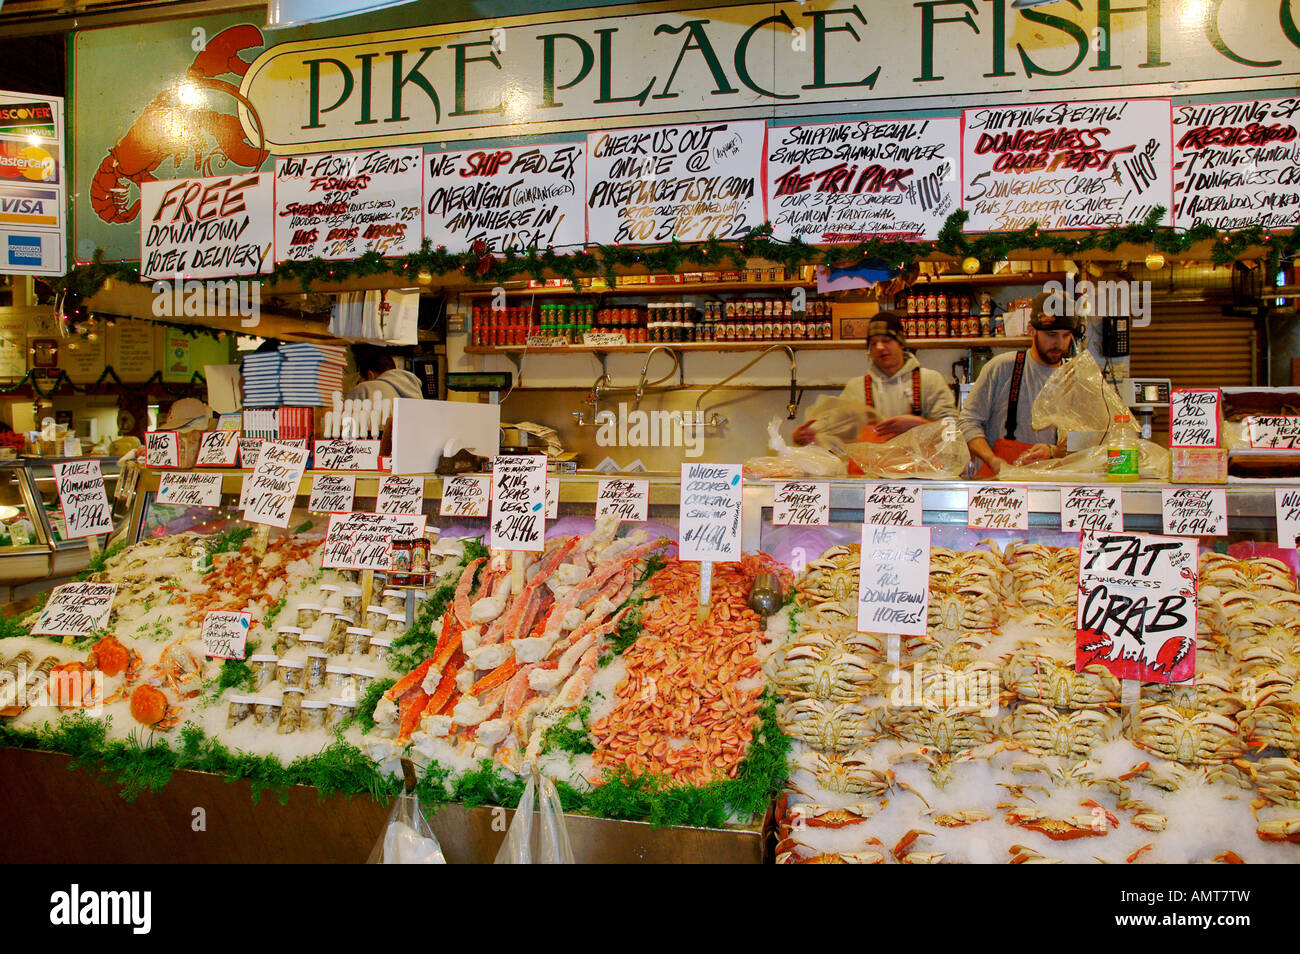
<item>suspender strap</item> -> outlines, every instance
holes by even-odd
[[[1018,408],[1021,384],[1027,352],[1021,351],[1016,354],[1009,393],[1008,408],[1005,429],[1005,436],[1007,440],[1015,440],[1015,435],[1018,425]]]
[[[913,415],[920,416],[922,407],[921,398],[921,370],[919,366],[912,371],[912,397],[911,412]]]
[[[864,395],[865,403],[868,408],[874,408],[872,380],[869,374],[863,376]]]

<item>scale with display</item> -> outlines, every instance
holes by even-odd
[[[1159,379],[1134,377],[1121,380],[1121,396],[1125,404],[1133,410],[1141,426],[1141,438],[1151,440],[1154,408],[1170,406],[1171,379]]]
[[[448,372],[446,376],[446,390],[454,392],[487,394],[489,404],[500,404],[501,392],[509,392],[513,386],[513,374],[509,372],[480,372]]]

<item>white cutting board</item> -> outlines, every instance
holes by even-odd
[[[465,448],[476,454],[491,457],[499,452],[500,405],[398,398],[394,400],[392,474],[423,474],[435,471],[448,442],[456,442],[456,449]]]

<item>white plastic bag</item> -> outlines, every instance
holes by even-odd
[[[529,775],[521,798],[505,840],[495,859],[494,864],[574,864],[574,858],[557,789],[551,779],[535,771]]]
[[[398,796],[381,837],[370,854],[367,863],[376,864],[446,864],[445,858],[439,843],[424,815],[417,796],[412,792],[405,792]]]
[[[809,408],[805,418],[806,424],[815,424],[814,429],[819,440],[828,437],[852,442],[865,425],[879,423],[879,413],[861,401],[852,401],[839,396],[824,395],[817,398]]]
[[[792,447],[786,444],[779,431],[781,418],[773,418],[768,424],[769,446],[776,455],[749,458],[743,463],[746,476],[757,478],[838,477],[847,474],[847,466],[844,460],[825,448],[812,445],[801,447]]]

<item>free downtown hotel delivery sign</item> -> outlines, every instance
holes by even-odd
[[[913,3],[810,0],[683,9],[680,3],[589,9],[281,43],[263,50],[244,75],[240,90],[258,112],[270,153],[282,155],[368,145],[437,142],[700,118],[734,118],[765,110],[787,116],[1077,99],[1128,98],[1291,88],[1300,67],[1299,0],[1126,1],[1090,0],[1015,11],[1008,0],[923,0]],[[246,110],[241,110],[246,132],[254,133]]]

